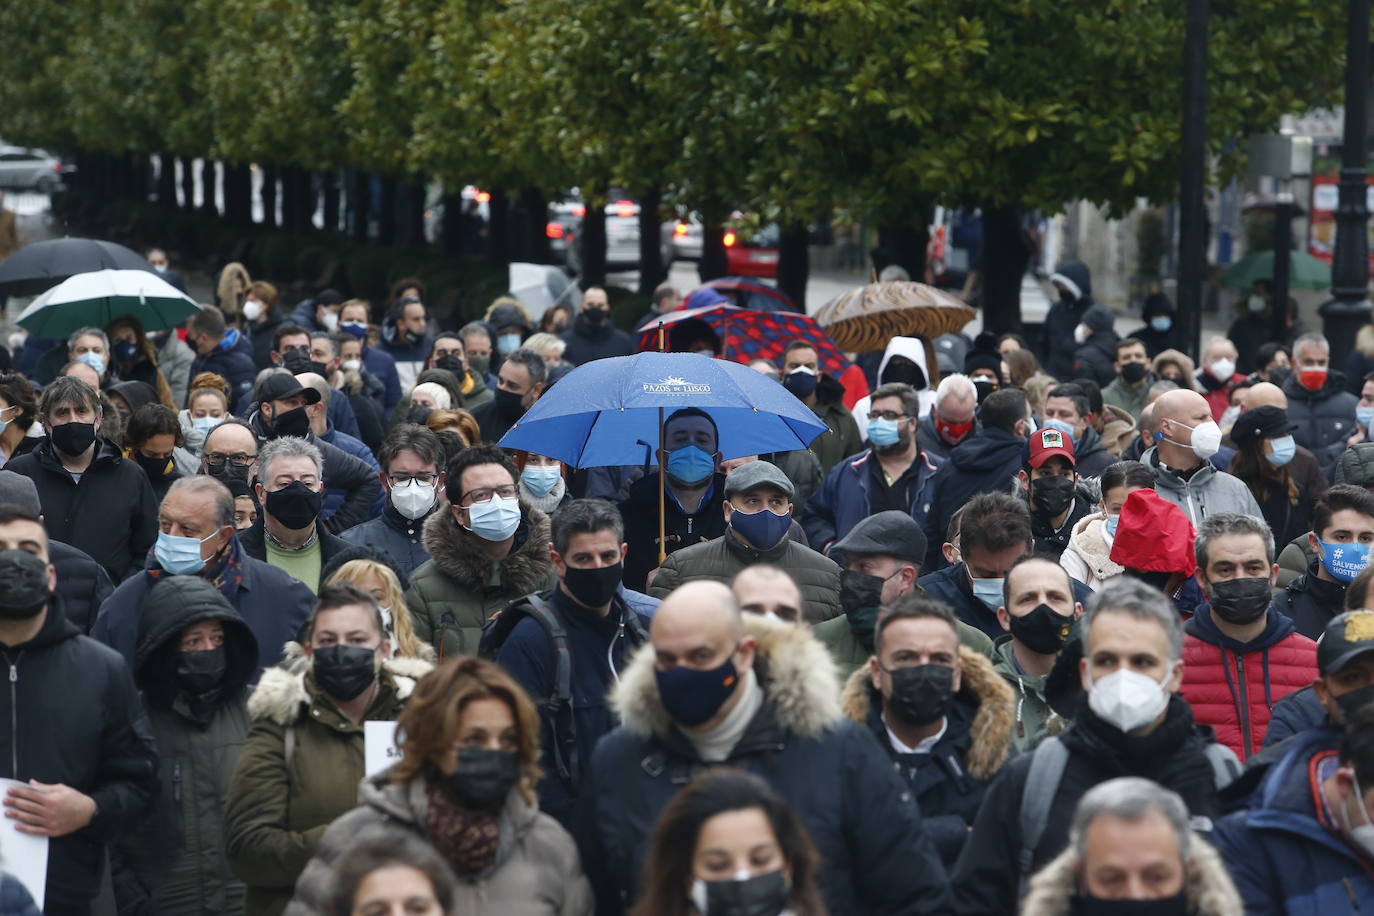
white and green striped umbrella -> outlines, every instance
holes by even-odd
[[[17,323],[38,337],[62,338],[83,327],[105,327],[114,319],[126,316],[137,318],[147,332],[173,327],[200,311],[197,303],[154,273],[142,270],[105,269],[72,276],[35,299],[17,319]]]

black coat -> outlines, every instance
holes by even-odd
[[[198,355],[192,365],[188,379],[193,380],[200,372],[214,372],[227,380],[230,386],[232,404],[251,391],[258,368],[254,358],[254,350],[247,337],[230,328],[225,335],[233,335],[233,340],[226,346],[218,346],[207,356]]]
[[[1316,641],[1320,638],[1331,619],[1343,612],[1346,584],[1338,581],[1330,582],[1317,577],[1317,564],[1321,561],[1317,560],[1310,565],[1307,573],[1292,581],[1285,590],[1274,598],[1270,606],[1270,614],[1277,612],[1291,619],[1298,633]]]
[[[1080,440],[1074,444],[1076,470],[1081,478],[1097,477],[1108,467],[1122,459],[1108,451],[1099,434],[1093,427],[1087,426],[1084,431]]]
[[[262,323],[247,323],[247,332],[249,336],[254,363],[258,370],[266,369],[274,366],[270,355],[275,346],[274,337],[279,327],[287,321],[286,316],[274,309]]]
[[[1345,390],[1345,380],[1342,373],[1332,369],[1323,388],[1314,392],[1300,384],[1296,372],[1284,381],[1282,389],[1288,400],[1287,414],[1290,421],[1296,425],[1293,436],[1297,443],[1313,452],[1325,474],[1331,478],[1335,465],[1347,447],[1346,442],[1358,429],[1355,413],[1358,398]]]
[[[62,466],[50,442],[46,439],[29,452],[10,461],[5,468],[32,478],[36,487],[49,537],[80,549],[101,564],[116,583],[142,568],[146,556],[156,540],[158,529],[158,505],[148,478],[136,463],[122,458],[119,448],[107,439],[97,439],[95,457],[78,484]]]
[[[1098,718],[1084,702],[1070,727],[1060,737],[1070,751],[1032,864],[1036,872],[1067,847],[1070,824],[1076,805],[1087,790],[1107,780],[1123,776],[1146,777],[1180,794],[1192,815],[1215,818],[1221,813],[1211,763],[1205,758],[1205,747],[1214,740],[1210,728],[1197,725],[1186,702],[1176,695],[1170,699],[1166,720],[1148,736],[1130,736]],[[952,875],[956,913],[981,916],[1017,912],[1018,860],[1022,839],[1019,811],[1033,755],[1025,754],[1007,764],[992,783]]]
[[[423,543],[423,528],[428,516],[412,520],[401,515],[388,500],[380,516],[340,533],[339,537],[348,543],[376,551],[387,557],[393,568],[407,578],[421,565],[429,559],[429,554]],[[439,511],[445,504],[441,502],[433,511]]]
[[[570,329],[561,336],[566,345],[563,357],[569,363],[579,366],[597,359],[630,355],[635,352],[634,342],[630,335],[614,326],[609,317],[600,325],[593,325],[585,319],[583,313],[579,313],[574,320]]]
[[[500,440],[515,422],[504,417],[497,408],[498,399],[493,399],[474,406],[469,411],[478,424],[483,442],[495,444]]]
[[[658,566],[658,477],[655,469],[630,485],[626,499],[618,505],[624,524],[626,542],[629,546],[624,565],[623,581],[626,588],[644,592],[646,575]],[[664,492],[666,553],[670,554],[685,547],[722,536],[726,528],[722,506],[724,487],[724,475],[716,474],[711,488],[692,515],[685,514],[670,491]]]
[[[0,648],[0,657],[9,669],[11,690],[0,691],[0,721],[10,725],[0,730],[0,777],[65,784],[93,798],[98,813],[87,827],[49,843],[45,914],[86,914],[100,884],[106,845],[135,829],[158,792],[158,759],[150,726],[127,666],[116,652],[83,635],[62,611],[60,596],[56,598],[38,635],[23,645]]]
[[[1081,295],[1070,305],[1060,300],[1053,301],[1042,326],[1040,356],[1047,373],[1059,380],[1067,380],[1073,377],[1074,354],[1078,346],[1074,338],[1074,331],[1088,309],[1095,304],[1092,297],[1091,278],[1087,267],[1082,262],[1074,261],[1060,265],[1057,271],[1072,280],[1079,288]]]
[[[49,540],[49,559],[56,571],[58,593],[62,596],[64,611],[69,619],[84,634],[89,635],[95,623],[100,607],[114,590],[114,585],[107,571],[87,554],[78,549],[54,540]]]
[[[1027,441],[1010,432],[996,428],[985,428],[950,451],[949,457],[936,473],[931,485],[933,497],[927,512],[924,526],[927,544],[926,570],[936,570],[946,565],[941,551],[950,517],[976,495],[989,492],[1012,492],[1013,477],[1024,464],[1027,453]]]
[[[1313,687],[1308,685],[1283,697],[1273,705],[1269,724],[1263,742],[1263,748],[1267,749],[1277,745],[1293,735],[1329,724],[1327,712],[1317,697]]]
[[[1113,330],[1096,331],[1080,346],[1074,351],[1071,378],[1086,378],[1095,380],[1100,387],[1106,387],[1116,378],[1114,364],[1116,357],[1116,346],[1121,337]]]

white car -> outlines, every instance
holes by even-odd
[[[635,201],[622,196],[606,204],[606,264],[609,271],[637,270],[639,266],[639,225],[640,205]],[[574,191],[563,200],[550,204],[546,232],[554,260],[564,262],[573,273],[581,273],[580,251],[576,241],[586,209],[578,193]],[[672,242],[673,223],[669,222],[660,226],[660,250],[664,265],[671,265],[676,251]]]
[[[74,166],[67,165],[57,158],[40,149],[0,146],[0,187],[31,189],[44,193],[50,193],[62,188],[64,175],[74,171]]]

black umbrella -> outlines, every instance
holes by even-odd
[[[0,295],[22,296],[42,293],[73,275],[106,269],[152,269],[145,258],[125,246],[111,242],[80,238],[62,238],[30,244],[0,262]]]

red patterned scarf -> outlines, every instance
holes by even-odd
[[[426,825],[430,842],[461,878],[482,873],[495,862],[500,840],[499,813],[482,813],[469,811],[456,806],[439,785],[432,783],[427,788],[428,806]]]

